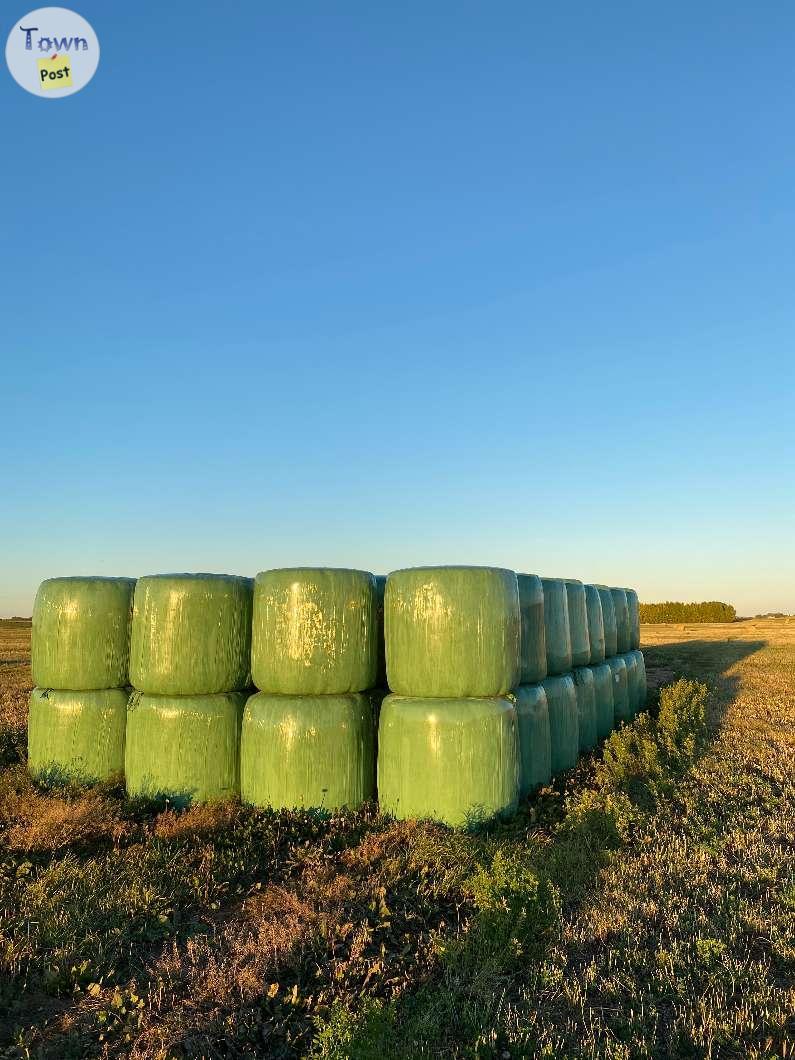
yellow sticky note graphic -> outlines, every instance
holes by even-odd
[[[48,90],[72,86],[72,64],[70,55],[56,56],[46,59],[37,59],[41,89]]]

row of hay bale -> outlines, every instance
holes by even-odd
[[[29,762],[32,773],[99,780],[124,771],[129,795],[204,801],[239,795],[256,806],[330,808],[360,805],[377,794],[384,810],[398,817],[432,817],[455,825],[513,811],[520,796],[576,763],[578,754],[608,734],[616,720],[629,720],[645,699],[636,613],[625,591],[523,575],[497,568],[443,567],[397,571],[385,579],[354,570],[300,569],[265,571],[252,579],[219,575],[168,575],[129,579],[51,579],[41,585],[34,609],[32,659],[34,681],[29,726]]]

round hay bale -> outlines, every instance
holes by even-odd
[[[628,603],[625,590],[611,587],[611,593],[613,600],[616,618],[617,640],[617,654],[624,654],[630,650],[631,633]]]
[[[608,659],[607,663],[611,668],[613,680],[612,684],[614,713],[614,726],[631,721],[633,716],[629,700],[628,674],[624,656],[618,655]]]
[[[255,580],[252,640],[252,675],[256,687],[266,692],[290,695],[335,695],[363,691],[376,685],[378,663],[378,598],[376,580],[371,573],[358,570],[323,568],[289,568],[260,572]]]
[[[548,675],[554,675],[570,671],[572,667],[572,653],[569,624],[567,589],[564,580],[551,578],[542,578],[544,602],[545,637]]]
[[[614,715],[613,672],[608,662],[591,667],[594,679],[594,686],[596,717],[597,737],[599,741],[606,739],[611,733],[614,727],[615,720]]]
[[[533,684],[543,679],[547,674],[546,645],[544,619],[544,593],[540,578],[535,575],[517,574],[521,620],[521,643],[520,652],[522,684]]]
[[[130,643],[130,625],[135,579],[126,578],[92,577],[61,577],[45,580],[39,587],[33,607],[31,647],[31,663],[33,679],[37,687],[67,690],[94,690],[127,686]]]
[[[640,633],[639,604],[637,592],[633,589],[625,589],[628,606],[630,629],[630,650],[635,650],[640,648]]]
[[[590,667],[584,666],[573,670],[572,676],[574,681],[577,700],[578,717],[579,751],[590,751],[597,743],[597,725],[594,678]]]
[[[153,695],[138,692],[132,694],[128,707],[125,758],[127,792],[131,797],[168,798],[180,805],[226,800],[239,796],[239,750],[241,719],[246,698],[245,693],[235,692],[193,696]]]
[[[199,696],[249,688],[252,598],[252,580],[244,577],[214,574],[169,574],[141,577],[136,586],[133,612],[130,661],[130,681],[137,690],[154,695],[182,695]]]
[[[588,665],[591,655],[588,622],[586,594],[583,584],[577,580],[569,579],[564,582],[566,586],[572,661],[572,667],[582,667]]]
[[[601,664],[605,658],[605,635],[602,604],[598,588],[594,585],[585,585],[586,604],[590,650],[590,661],[589,665],[594,666]]]
[[[557,676],[549,676],[541,683],[547,698],[550,726],[551,756],[551,769],[553,775],[572,768],[576,765],[579,753],[579,722],[576,690],[571,673]]]
[[[515,572],[500,568],[453,566],[405,569],[388,575],[385,596],[385,631],[388,686],[397,694],[414,697],[468,698],[501,696],[520,684],[520,642],[521,626],[518,585]]]
[[[512,695],[516,705],[520,759],[520,797],[523,798],[538,787],[548,784],[551,778],[551,749],[549,717],[546,694],[542,686],[538,684],[523,684],[518,687]]]
[[[80,691],[47,689],[35,687],[30,695],[28,729],[28,767],[32,776],[40,780],[90,782],[106,781],[123,774],[126,717],[128,690],[119,688]]]
[[[604,635],[605,641],[605,660],[617,654],[617,629],[615,608],[611,591],[607,586],[598,585],[597,588],[602,606]]]
[[[507,698],[428,698],[406,697],[392,694],[382,702],[379,730],[378,767],[378,794],[382,811],[398,819],[431,819],[456,827],[469,827],[516,811],[519,787],[519,752],[516,708]]]
[[[331,811],[345,806],[354,809],[375,797],[375,751],[374,704],[369,692],[310,696],[282,695],[259,692],[249,698],[244,711],[241,739],[241,800],[247,804],[278,809],[313,809]]]

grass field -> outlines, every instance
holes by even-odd
[[[652,686],[651,711],[582,761],[577,770],[527,804],[515,822],[465,837],[428,824],[393,824],[370,811],[322,820],[307,814],[254,813],[233,805],[183,811],[126,801],[121,790],[41,792],[28,781],[24,763],[26,702],[29,689],[29,625],[0,621],[0,1057],[422,1057],[785,1057],[795,1046],[795,620],[759,620],[716,626],[644,626],[642,636]]]

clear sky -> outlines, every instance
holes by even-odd
[[[0,68],[2,227],[0,423],[0,614],[29,614],[37,582],[60,573],[245,572],[293,564],[355,566],[383,573],[405,565],[467,562],[639,587],[641,599],[727,599],[743,613],[795,608],[795,446],[793,440],[795,321],[795,8],[790,1],[645,4],[420,3],[80,2],[75,9],[92,23],[103,49],[98,73],[86,90],[57,102],[28,95]],[[29,8],[3,2],[3,38]]]

